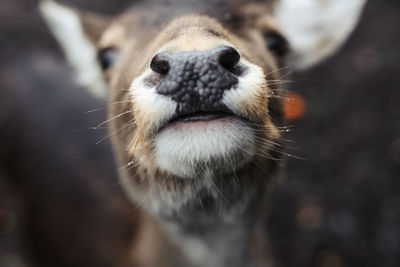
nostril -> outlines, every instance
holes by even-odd
[[[234,72],[235,68],[238,63],[240,59],[240,55],[238,51],[235,48],[231,47],[226,47],[221,51],[218,59],[220,64],[229,71],[232,72]]]
[[[169,57],[165,54],[164,53],[160,53],[156,55],[155,55],[152,60],[150,64],[150,68],[155,72],[159,74],[164,75],[168,74],[168,73],[170,69]]]

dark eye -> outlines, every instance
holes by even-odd
[[[103,70],[106,70],[114,64],[117,58],[117,53],[118,55],[116,48],[112,47],[107,47],[109,48],[104,48],[98,51],[98,59],[100,63]]]
[[[288,50],[288,43],[286,39],[283,36],[276,32],[272,31],[264,33],[264,38],[267,45],[267,47],[271,52],[277,56],[281,57],[287,54]]]

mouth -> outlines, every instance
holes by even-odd
[[[236,116],[233,113],[216,111],[212,112],[205,112],[199,111],[201,112],[194,112],[192,113],[179,115],[172,118],[167,124],[170,124],[180,122],[185,123],[210,121],[228,117],[232,117]]]

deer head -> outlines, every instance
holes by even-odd
[[[279,177],[279,170],[284,158],[284,145],[281,138],[281,128],[283,124],[281,70],[285,66],[298,71],[313,66],[334,53],[343,43],[354,28],[365,0],[241,1],[186,1],[182,0],[166,1],[137,1],[134,6],[115,18],[84,12],[49,1],[42,1],[41,11],[72,65],[78,73],[78,80],[99,98],[108,95],[110,130],[117,160],[121,168],[121,181],[133,202],[138,203],[170,233],[174,233],[179,242],[185,242],[183,249],[190,260],[199,266],[256,266],[249,263],[250,254],[248,246],[254,228],[260,225],[271,189]],[[235,253],[227,243],[235,240],[245,240],[234,248],[239,259],[222,257],[228,252]],[[218,255],[205,260],[202,255]],[[195,228],[203,234],[193,233]],[[266,261],[260,260],[263,267]]]

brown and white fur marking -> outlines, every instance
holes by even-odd
[[[79,80],[96,96],[105,96],[102,85],[107,82],[109,107],[109,126],[117,162],[121,168],[120,176],[124,189],[138,208],[136,215],[142,219],[138,230],[142,233],[133,243],[127,266],[175,266],[218,267],[273,266],[264,229],[264,220],[271,193],[279,180],[281,167],[284,163],[284,145],[280,128],[283,124],[281,68],[287,66],[295,70],[312,66],[334,53],[343,43],[354,28],[365,0],[331,0],[219,1],[149,0],[139,2],[121,15],[111,19],[75,10],[51,1],[43,1],[40,6],[41,11],[72,65],[79,74]],[[100,65],[94,61],[98,54],[104,70],[100,78]]]

